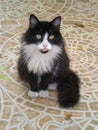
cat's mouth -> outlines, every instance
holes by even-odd
[[[49,50],[46,48],[44,48],[39,51],[42,53],[47,53]]]

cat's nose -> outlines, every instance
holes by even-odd
[[[47,48],[48,45],[47,44],[43,44],[43,47],[46,48]]]

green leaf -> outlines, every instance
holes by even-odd
[[[4,75],[1,75],[0,73],[0,79],[7,80],[8,80],[8,77]]]
[[[4,72],[6,71],[4,67],[0,67],[0,70]]]

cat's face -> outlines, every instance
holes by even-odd
[[[55,18],[55,19],[50,22],[46,21],[39,21],[37,17],[33,15],[30,16],[30,21],[29,30],[27,34],[28,36],[27,35],[27,40],[28,44],[32,44],[34,47],[36,49],[42,53],[44,53],[44,54],[49,52],[50,51],[55,47],[53,46],[60,46],[62,41],[62,37],[60,33],[60,29],[61,17],[59,16]]]

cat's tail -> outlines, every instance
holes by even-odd
[[[61,83],[58,87],[57,92],[58,90],[58,101],[60,105],[60,106],[65,107],[71,107],[78,103],[80,97],[79,88],[79,79],[77,75],[72,71],[70,71],[67,77],[63,78],[62,82]]]

